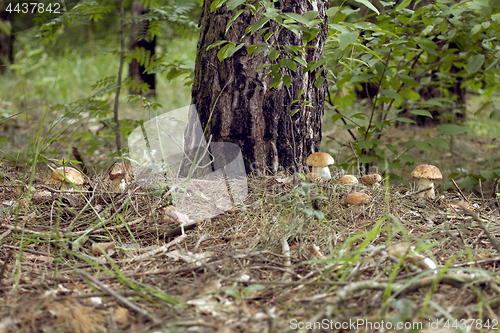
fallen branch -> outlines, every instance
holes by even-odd
[[[126,298],[105,285],[96,278],[92,276],[81,270],[76,270],[79,274],[89,280],[97,288],[103,292],[107,292],[112,296],[119,302],[130,309],[150,319],[156,324],[160,322],[157,318],[145,310],[126,299]]]
[[[491,245],[495,248],[498,254],[500,254],[500,245],[496,239],[487,229],[483,222],[476,213],[468,209],[465,205],[461,204],[459,205],[464,213],[470,216],[477,222],[478,222],[480,228],[483,230],[490,241]]]
[[[287,269],[287,271],[283,274],[282,281],[286,281],[290,279],[291,272],[290,274],[291,268],[290,249],[289,245],[286,239],[286,237],[282,237],[280,241],[281,243],[282,248],[282,252],[285,257],[285,262],[284,264]]]

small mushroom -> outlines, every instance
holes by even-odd
[[[417,197],[433,199],[435,198],[434,187],[434,180],[438,179],[442,179],[442,175],[439,169],[436,166],[424,164],[418,166],[414,169],[412,173],[412,177],[418,179],[417,186],[417,192],[424,189],[429,188],[428,190],[418,193]]]
[[[377,174],[370,174],[363,176],[361,179],[362,183],[366,186],[378,186],[378,185],[382,180],[382,179],[381,175]]]
[[[370,196],[364,193],[360,192],[354,192],[350,194],[345,198],[345,203],[351,205],[365,204],[369,202],[370,198]]]
[[[422,269],[431,269],[435,270],[437,266],[431,259],[415,252],[415,246],[410,246],[407,242],[398,243],[391,245],[388,249],[388,253],[398,258],[398,259],[402,259],[407,263],[416,264]]]
[[[331,165],[335,162],[331,155],[321,152],[317,152],[312,154],[307,158],[306,163],[308,166],[312,166],[312,173],[316,173],[323,178],[330,179],[331,177],[330,171],[328,165]]]
[[[352,185],[357,184],[359,183],[357,178],[355,176],[351,175],[345,175],[341,177],[339,181],[340,181],[341,184],[346,185]]]
[[[133,176],[132,167],[124,162],[116,162],[112,167],[109,173],[109,178],[111,181],[110,190],[114,192],[124,192],[127,187],[131,182]]]
[[[51,184],[55,184],[63,182],[62,188],[66,190],[73,190],[74,188],[70,183],[79,186],[85,184],[85,179],[82,173],[75,169],[71,167],[59,167],[53,171],[51,175],[51,180],[47,183]],[[69,184],[65,179],[66,178],[70,182]]]

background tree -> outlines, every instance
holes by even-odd
[[[321,66],[310,67],[323,57],[323,49],[327,35],[326,15],[327,1],[290,1],[262,2],[240,5],[245,1],[230,1],[225,5],[220,1],[204,1],[201,17],[192,99],[197,109],[202,125],[206,130],[205,136],[216,142],[220,141],[236,143],[241,148],[247,171],[267,169],[275,173],[279,166],[289,169],[301,170],[308,155],[319,150],[321,139],[321,125],[324,108],[326,87]]]
[[[132,19],[138,19],[139,21],[132,24],[130,28],[129,39],[129,45],[128,47],[130,51],[135,51],[144,53],[148,58],[155,54],[156,36],[152,36],[147,34],[149,26],[149,20],[138,17],[140,16],[149,13],[149,9],[145,8],[143,4],[138,1],[134,1],[131,6],[131,11]],[[136,80],[141,83],[146,83],[149,87],[148,96],[154,96],[155,94],[156,78],[154,73],[146,73],[144,64],[140,64],[136,59],[131,59],[129,66],[129,77]],[[136,88],[130,86],[129,93],[134,94],[140,94],[141,92]]]
[[[12,64],[14,60],[13,43],[14,45],[14,36],[11,23],[13,19],[13,13],[6,10],[6,4],[4,1],[0,1],[0,74],[5,72],[6,68],[6,64]]]

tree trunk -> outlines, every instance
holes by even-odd
[[[8,4],[5,2],[0,2],[0,74],[5,73],[7,64],[12,64],[14,61],[14,50],[13,52],[14,35],[12,29],[13,16],[13,12],[7,12],[5,6]]]
[[[144,48],[144,52],[150,51],[151,56],[155,55],[156,37],[152,39],[146,34],[149,25],[147,20],[141,22],[132,24],[130,29],[129,50],[134,50],[137,48]],[[155,74],[144,73],[145,67],[141,65],[133,58],[129,66],[129,78],[138,80],[141,83],[148,83],[150,91],[146,92],[148,96],[155,96]],[[149,12],[149,9],[144,8],[140,1],[133,1],[131,8],[132,17],[142,15]],[[130,94],[141,94],[141,90],[130,88],[129,91]]]
[[[234,13],[241,7],[228,11],[225,5],[210,14],[210,6],[213,1],[207,0],[203,5],[192,95],[192,100],[197,110],[203,130],[206,126],[205,138],[214,142],[229,142],[237,144],[241,149],[247,173],[269,171],[273,173],[281,171],[301,171],[309,154],[319,150],[321,139],[321,122],[324,111],[326,87],[325,80],[317,89],[314,85],[319,68],[312,72],[303,73],[303,65],[297,64],[297,72],[292,71],[287,67],[280,69],[281,74],[291,76],[291,84],[287,88],[283,83],[274,88],[270,88],[271,76],[266,74],[269,68],[256,71],[259,66],[270,62],[267,51],[257,54],[248,55],[246,48],[251,45],[263,43],[263,36],[245,35],[245,29],[257,20],[249,10],[242,13],[225,35],[226,25]],[[292,12],[302,14],[311,10],[317,10],[323,22],[319,25],[320,31],[315,39],[308,43],[307,54],[301,54],[302,59],[307,62],[320,60],[323,56],[323,50],[327,34],[326,17],[327,2],[323,0],[311,1],[305,0],[287,1],[274,2],[275,7],[283,12]],[[220,62],[216,56],[221,47],[216,47],[207,51],[207,47],[220,40],[227,40],[238,44],[244,42],[245,46],[230,57]],[[301,37],[288,30],[283,28],[277,37],[274,35],[266,42],[273,47],[292,45],[303,46]],[[280,57],[271,63],[279,64],[280,59],[290,57],[286,52],[281,52]],[[275,32],[278,28],[275,22],[270,21],[267,26]],[[292,117],[291,112],[296,108],[300,109]],[[326,77],[323,70],[318,78]],[[304,101],[310,101],[309,108],[305,105]],[[301,101],[292,105],[292,101],[297,99]],[[304,91],[298,99],[299,90]],[[194,135],[188,136],[197,140]]]

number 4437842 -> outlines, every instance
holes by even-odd
[[[9,3],[6,9],[6,12],[27,13],[37,13],[35,12],[41,13],[48,12],[53,13],[60,14],[61,7],[61,3],[56,3],[52,4],[52,3],[47,4],[41,3],[18,3],[13,6],[13,4]]]
[[[494,330],[498,328],[499,321],[497,319],[489,320],[484,321],[480,319],[463,319],[459,321],[457,319],[451,323],[449,319],[445,322],[444,327],[448,329],[452,328],[459,329],[465,329],[470,331],[472,329],[480,329],[484,328],[488,329],[492,329]]]

